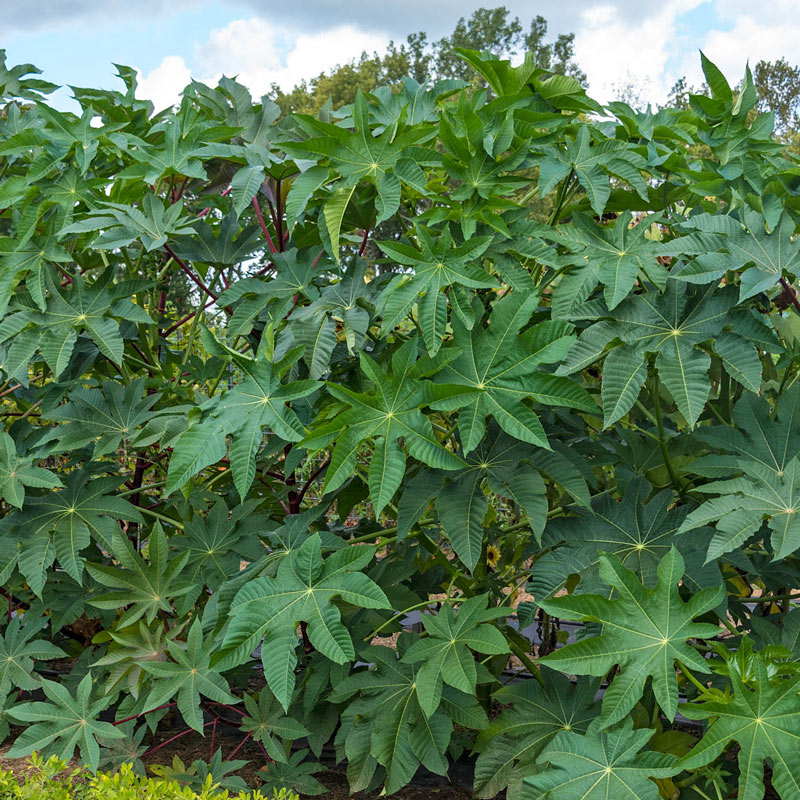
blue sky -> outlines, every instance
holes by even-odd
[[[174,101],[190,77],[214,83],[221,74],[236,75],[256,94],[266,91],[274,81],[285,88],[368,51],[383,49],[389,40],[401,41],[412,31],[426,30],[432,39],[450,32],[459,17],[482,5],[495,5],[467,0],[305,0],[297,4],[268,0],[125,0],[4,0],[0,24],[0,45],[7,50],[9,63],[32,62],[44,70],[46,78],[64,84],[114,86],[114,61],[140,69],[141,93],[162,106]],[[691,84],[700,80],[698,49],[702,48],[735,82],[742,74],[745,62],[784,57],[795,63],[796,42],[800,40],[799,0],[771,0],[755,7],[751,0],[568,0],[558,4],[510,0],[504,4],[526,24],[538,12],[549,20],[551,33],[575,31],[577,59],[589,76],[590,92],[600,100],[612,99],[622,86],[630,86],[643,98],[660,101],[677,78],[686,74]],[[67,102],[67,89],[62,91],[60,103]]]

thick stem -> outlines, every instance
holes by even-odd
[[[552,227],[557,225],[558,219],[566,198],[567,193],[567,189],[574,176],[574,170],[571,170],[569,174],[562,182],[558,191],[555,207],[548,224]]]
[[[703,685],[681,661],[676,660],[676,662],[681,671],[684,675],[698,690],[703,695],[707,695],[709,692],[708,687]]]
[[[206,286],[178,256],[172,250],[169,246],[165,244],[164,249],[179,266],[184,273],[198,286],[201,290],[215,301],[217,300],[217,295],[212,292],[210,288]]]
[[[363,237],[358,253],[359,257],[363,256],[367,243],[369,234],[370,232],[370,228],[366,228],[364,231]]]
[[[264,235],[270,250],[271,254],[274,254],[277,250],[266,226],[258,201],[257,197],[254,197],[252,203],[254,207],[257,219]]]
[[[668,448],[660,405],[660,385],[657,372],[652,368],[648,379],[654,408],[654,414],[657,426],[659,442],[663,461],[667,470],[671,483],[682,498],[685,493],[683,484],[678,477],[673,464]]]
[[[798,312],[800,312],[800,302],[794,289],[784,277],[780,277],[779,282],[783,289],[786,297],[795,307]]]
[[[275,194],[276,198],[276,211],[275,213],[276,221],[275,225],[279,248],[282,252],[285,247],[285,240],[283,232],[283,210],[281,200],[281,179],[276,179],[276,190]]]
[[[161,705],[135,715],[130,716],[115,722],[111,722],[112,726],[117,726],[129,721],[134,720],[151,713],[167,708],[176,706],[177,702],[172,702],[167,704]]]

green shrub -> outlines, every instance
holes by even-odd
[[[298,795],[292,791],[275,789],[269,794],[263,794],[259,791],[234,793],[219,788],[210,775],[206,779],[203,786],[197,789],[182,785],[174,780],[142,777],[134,773],[130,765],[124,764],[116,774],[102,773],[93,775],[82,769],[69,770],[67,763],[53,755],[45,761],[35,753],[31,758],[31,770],[23,777],[17,777],[13,772],[0,770],[0,800],[298,800]]]
[[[227,762],[163,768],[163,783],[140,782],[130,771],[73,785],[92,799],[108,788],[133,797],[218,787],[238,791],[235,757],[245,744],[264,751],[259,785],[323,793],[315,776],[324,747],[346,765],[351,790],[399,791],[423,768],[442,775],[463,752],[475,753],[475,795],[520,800],[532,790],[553,800],[692,795],[758,800],[766,775],[783,800],[800,798],[800,428],[800,167],[773,134],[773,115],[759,112],[751,72],[734,88],[706,58],[702,63],[710,95],[692,95],[688,108],[639,109],[594,101],[573,77],[459,50],[480,81],[404,82],[361,94],[346,108],[290,116],[226,77],[214,88],[192,81],[177,107],[158,111],[136,95],[136,70],[120,67],[121,91],[73,87],[80,115],[52,107],[31,65],[7,68],[0,52],[0,569],[0,738],[21,723],[10,758],[38,751],[70,760],[75,752],[92,771],[141,762],[155,740],[212,732],[218,718],[241,729]],[[700,739],[688,733],[679,711],[704,729]]]

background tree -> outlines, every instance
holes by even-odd
[[[758,97],[758,110],[762,112],[772,110],[775,114],[775,130],[777,134],[784,135],[797,130],[799,121],[798,114],[798,104],[800,104],[800,67],[790,64],[784,57],[776,61],[759,61],[753,71],[753,77]]]
[[[460,18],[451,34],[431,43],[424,31],[411,33],[403,43],[390,42],[384,54],[363,52],[360,57],[299,84],[286,93],[274,84],[269,95],[285,113],[306,113],[316,116],[330,98],[332,109],[353,103],[358,91],[368,92],[381,85],[396,85],[403,77],[410,76],[420,84],[429,79],[458,79],[478,85],[486,85],[472,67],[457,55],[457,48],[487,51],[501,58],[513,58],[524,52],[533,53],[536,66],[554,73],[570,75],[586,85],[586,76],[574,59],[574,33],[562,33],[553,41],[547,41],[548,23],[540,14],[533,18],[527,31],[518,17],[512,17],[508,9],[502,6],[494,9],[479,8],[468,18]]]

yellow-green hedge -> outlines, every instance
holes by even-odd
[[[53,755],[45,762],[34,754],[29,772],[25,777],[15,776],[13,772],[0,770],[0,800],[298,800],[298,794],[284,790],[266,796],[257,790],[246,793],[231,794],[228,790],[219,789],[210,776],[201,790],[197,791],[181,785],[175,781],[162,778],[146,778],[137,776],[127,764],[114,774],[91,775],[81,770],[69,771],[66,764]]]

